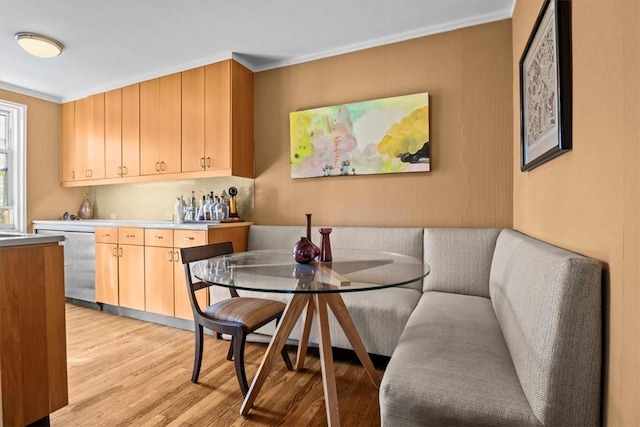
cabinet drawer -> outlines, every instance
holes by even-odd
[[[140,228],[120,227],[122,228],[118,228],[118,241],[120,244],[143,245],[144,243],[144,229]]]
[[[206,231],[188,230],[174,230],[174,247],[179,248],[198,246],[207,244],[206,239],[207,234]]]
[[[115,228],[95,227],[95,243],[107,243],[118,244],[118,230]]]
[[[145,246],[166,247],[173,247],[173,230],[169,229],[144,229],[145,241]]]

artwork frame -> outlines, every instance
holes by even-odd
[[[431,144],[429,134],[429,92],[420,92],[411,94],[359,101],[295,111],[290,113],[290,144],[291,178],[341,177],[431,171]]]
[[[571,40],[571,0],[545,0],[519,62],[520,84],[520,119],[521,171],[529,171],[572,149],[572,63]]]

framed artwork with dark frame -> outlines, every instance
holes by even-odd
[[[545,0],[534,26],[519,63],[520,79],[521,162],[521,171],[528,171],[572,149],[572,70],[571,47],[571,2],[567,0]]]

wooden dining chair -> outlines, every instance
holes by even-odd
[[[245,372],[244,361],[244,351],[247,335],[271,321],[279,321],[286,306],[284,303],[267,299],[244,297],[240,297],[235,289],[230,289],[230,298],[215,303],[202,310],[196,298],[196,291],[213,285],[200,281],[193,282],[190,263],[233,253],[233,247],[231,242],[220,243],[181,249],[181,256],[184,267],[189,297],[193,313],[195,330],[195,350],[193,370],[191,381],[197,383],[201,367],[203,348],[203,328],[207,328],[216,333],[216,337],[220,339],[224,333],[231,336],[231,342],[227,356],[227,360],[234,360],[236,373],[242,394],[246,395],[248,391],[248,385]],[[282,356],[289,371],[293,369],[287,351],[283,347]]]

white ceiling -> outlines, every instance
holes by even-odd
[[[0,87],[56,101],[67,101],[152,78],[233,57],[255,71],[259,71],[347,52],[511,17],[514,0],[177,0],[0,0]],[[55,38],[65,45],[64,54],[52,59],[42,59],[31,56],[21,49],[14,39],[15,32],[35,32]]]

